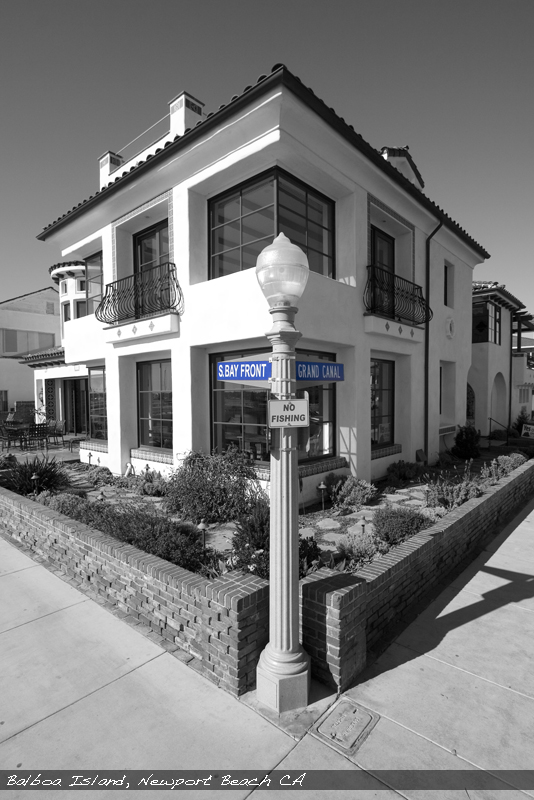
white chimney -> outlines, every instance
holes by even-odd
[[[111,173],[120,167],[124,162],[123,157],[111,151],[106,152],[99,160],[100,180],[100,189],[101,189],[110,182]]]
[[[202,120],[202,112],[204,104],[199,101],[187,92],[182,92],[169,103],[170,121],[170,134],[173,139],[177,135],[182,136],[186,129],[195,127],[198,122]]]

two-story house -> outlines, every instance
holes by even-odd
[[[465,423],[467,374],[470,366],[472,270],[489,254],[423,192],[423,181],[407,147],[375,149],[282,65],[278,65],[213,113],[204,114],[202,104],[185,91],[170,103],[169,134],[128,161],[109,151],[99,160],[100,190],[47,226],[37,238],[60,246],[64,258],[87,266],[85,313],[62,315],[65,364],[87,368],[89,438],[82,444],[81,459],[105,464],[115,473],[123,473],[128,465],[171,470],[189,449],[206,451],[237,445],[247,453],[268,480],[270,435],[266,423],[267,382],[236,383],[217,379],[217,362],[265,357],[270,316],[253,270],[258,254],[282,231],[308,254],[310,278],[299,307],[297,361],[343,364],[343,381],[314,379],[311,368],[298,388],[310,397],[310,427],[299,432],[299,459],[304,501],[315,498],[317,485],[327,472],[348,469],[365,479],[380,477],[394,460],[436,459],[444,434]],[[68,266],[55,265],[52,277],[66,274]]]

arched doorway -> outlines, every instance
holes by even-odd
[[[501,372],[500,372],[495,375],[492,389],[491,398],[491,405],[490,416],[497,422],[506,427],[508,426],[506,382]]]

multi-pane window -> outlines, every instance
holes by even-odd
[[[270,394],[267,389],[217,379],[217,363],[247,357],[252,359],[257,351],[243,353],[226,353],[211,356],[212,416],[212,447],[222,453],[230,446],[235,446],[246,453],[251,460],[267,462],[269,458],[271,445],[271,433],[267,425],[267,404]],[[313,458],[335,455],[335,383],[327,383],[297,391],[297,397],[304,397],[304,391],[308,392],[310,411],[310,427],[298,429],[298,457],[300,462]],[[299,350],[296,355],[315,361],[332,361],[336,358],[330,354],[305,352]]]
[[[24,355],[28,353],[51,348],[55,345],[55,335],[50,333],[9,329],[0,329],[0,355]]]
[[[138,406],[139,432],[139,445],[153,448],[172,449],[173,438],[172,401],[171,360],[139,363],[137,369]]]
[[[371,243],[372,261],[373,265],[394,273],[395,269],[395,239],[377,227],[371,226]]]
[[[473,343],[480,343],[489,342],[501,345],[501,307],[489,301],[478,302],[473,305],[473,334],[472,339]]]
[[[169,237],[168,220],[164,221],[156,225],[137,234],[134,239],[135,253],[135,272],[144,272],[169,261]]]
[[[85,288],[86,294],[86,314],[93,314],[102,299],[103,291],[103,267],[102,252],[98,252],[89,257],[85,260],[86,268]]]
[[[108,436],[107,419],[107,407],[106,392],[105,367],[89,368],[89,435],[91,439],[107,440]]]
[[[272,242],[273,237],[282,232],[307,254],[310,270],[334,278],[334,203],[330,200],[281,170],[274,169],[210,201],[210,278],[221,277],[254,267],[259,253]]]
[[[394,443],[394,361],[371,359],[370,383],[371,389],[371,443],[372,447],[388,446]]]

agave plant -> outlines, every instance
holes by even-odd
[[[70,486],[71,482],[67,472],[61,462],[56,462],[54,458],[50,460],[46,457],[42,459],[36,456],[32,461],[18,462],[12,465],[5,476],[4,486],[17,494],[24,495],[38,494],[43,491],[57,492]]]

